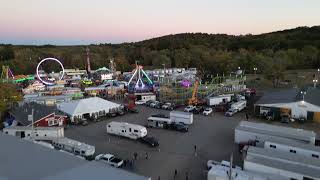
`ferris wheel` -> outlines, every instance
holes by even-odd
[[[43,83],[47,85],[55,85],[56,83],[54,81],[44,80],[43,77],[40,76],[40,72],[39,68],[42,66],[40,65],[46,61],[52,61],[56,62],[60,65],[62,72],[62,74],[61,72],[58,79],[60,82],[64,76],[65,70],[63,65],[58,59],[49,57],[49,58],[42,59],[38,64],[36,70],[36,74],[38,79]]]

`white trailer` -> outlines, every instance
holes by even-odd
[[[85,157],[85,158],[89,159],[93,158],[93,156],[95,152],[95,147],[78,141],[72,139],[66,138],[59,138],[52,140],[52,144],[54,147],[56,149],[68,152],[73,154],[77,156]]]
[[[156,95],[152,93],[135,93],[135,94],[137,98],[136,100],[139,101],[147,102],[147,101],[151,100],[155,101],[156,99]]]
[[[230,102],[232,98],[233,94],[223,94],[225,95],[221,95],[207,98],[207,105],[210,106],[214,106],[220,104],[224,102]]]
[[[297,141],[287,140],[272,139],[270,140],[265,141],[264,146],[264,148],[269,149],[273,149],[278,150],[283,152],[292,153],[303,156],[307,157],[311,157],[319,159],[320,157],[320,147],[318,146],[296,142]]]
[[[236,110],[238,112],[242,111],[245,107],[246,109],[247,101],[246,100],[242,100],[237,102],[236,102],[231,105],[231,109]]]
[[[240,144],[246,143],[247,142],[254,141],[256,142],[258,146],[263,146],[265,141],[273,139],[278,140],[276,139],[283,140],[291,140],[302,143],[315,145],[316,134],[312,131],[305,130],[285,127],[272,125],[261,123],[257,123],[245,121],[241,121],[237,127],[235,129],[235,143]]]
[[[249,171],[242,170],[241,168],[230,168],[230,165],[228,166],[219,163],[212,165],[212,166],[208,172],[207,176],[207,180],[231,180],[229,179],[236,180],[288,180],[288,179],[278,175],[269,174],[265,173],[261,173]],[[231,172],[232,173],[231,176],[230,175]],[[227,163],[231,164],[228,162],[227,162]]]
[[[50,140],[54,138],[60,138],[64,137],[64,128],[62,127],[35,127],[32,131],[32,127],[22,126],[11,126],[3,129],[3,133],[6,134],[14,136],[17,136],[21,138],[31,139],[32,138],[35,140]]]
[[[170,114],[170,118],[172,122],[177,123],[183,123],[189,125],[191,125],[193,122],[193,114],[191,113],[179,111],[171,111]]]
[[[132,124],[124,122],[111,122],[106,125],[107,131],[107,133],[120,136],[126,137],[132,139],[136,139],[141,138],[147,135],[147,129],[143,126],[135,124]]]
[[[244,161],[243,167],[245,171],[251,171],[263,173],[270,173],[275,175],[279,175],[289,179],[304,180],[316,180],[314,179],[320,180],[320,163],[319,159],[312,158],[299,155],[292,153],[283,152],[272,149],[261,148],[250,146],[247,151],[247,154]]]

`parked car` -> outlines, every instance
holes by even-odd
[[[123,160],[114,156],[115,155],[109,154],[100,154],[96,156],[95,159],[96,161],[100,161],[115,167],[121,167],[123,164]]]
[[[161,108],[167,110],[173,110],[175,108],[175,104],[171,103],[164,103]]]
[[[156,102],[153,100],[150,100],[146,101],[144,105],[149,106],[151,105],[149,104]]]
[[[164,103],[160,102],[158,102],[157,104],[156,102],[155,108],[160,109],[162,108],[160,107],[162,107]]]
[[[225,114],[225,116],[230,117],[234,115],[236,112],[237,114],[237,110],[235,109],[229,109]]]
[[[159,146],[158,140],[154,137],[151,137],[145,136],[141,138],[139,138],[139,141],[150,146],[151,147],[155,147]]]
[[[198,114],[202,113],[204,110],[205,109],[201,106],[196,106],[193,111],[193,113]]]
[[[172,129],[183,132],[188,132],[189,125],[188,127],[188,125],[181,122],[177,123],[172,123],[171,125]]]
[[[124,110],[120,110],[116,113],[119,115],[124,115],[124,113],[125,115]]]
[[[83,118],[80,123],[82,126],[87,126],[88,124],[88,120],[85,118]]]
[[[154,101],[150,103],[149,106],[153,108],[155,108],[158,103],[161,103],[158,101]]]
[[[195,108],[196,107],[192,105],[188,105],[184,110],[186,112],[192,112]]]
[[[209,107],[208,107],[204,109],[203,114],[204,115],[208,116],[209,115],[213,112],[213,109]]]
[[[142,100],[139,100],[134,102],[136,103],[134,104],[138,105],[142,105],[146,103],[146,102]]]

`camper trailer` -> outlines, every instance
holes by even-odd
[[[22,126],[9,126],[11,127],[4,128],[3,131],[4,134],[15,136],[22,138],[26,138],[27,139],[31,138],[35,140],[50,140],[56,138],[60,138],[64,137],[64,128],[62,127],[36,127],[32,129],[32,127]]]
[[[95,147],[78,141],[67,138],[57,138],[52,141],[52,144],[54,147],[56,149],[68,152],[78,156],[85,157],[83,158],[89,159],[93,158],[93,156],[95,152]]]
[[[141,138],[147,135],[147,129],[143,126],[135,124],[132,124],[124,122],[111,122],[106,125],[107,131],[107,133],[120,136],[126,137],[132,139],[136,139]]]

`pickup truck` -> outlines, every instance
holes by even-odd
[[[96,161],[100,161],[115,167],[117,167],[117,168],[122,166],[123,164],[123,160],[114,156],[115,155],[109,154],[100,154],[96,156],[95,159]]]

